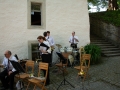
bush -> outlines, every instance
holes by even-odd
[[[87,54],[91,54],[91,62],[89,63],[94,64],[98,64],[100,62],[101,58],[101,48],[98,46],[93,44],[89,44],[85,46],[84,49],[86,53]]]

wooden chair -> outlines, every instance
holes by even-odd
[[[60,58],[60,63],[57,64],[55,64],[59,68],[59,71],[64,71],[64,72],[67,72],[66,68],[67,68],[67,65],[68,65],[68,57],[71,54],[71,52],[62,52],[60,55],[58,53],[57,54],[59,57]],[[62,62],[65,61],[65,63]],[[62,55],[60,56],[60,55]],[[66,60],[66,61],[65,60]]]
[[[28,84],[26,90],[28,90],[28,88],[31,83],[35,85],[34,86],[33,90],[35,90],[37,85],[39,87],[43,90],[46,89],[45,86],[46,81],[48,72],[48,63],[46,63],[40,62],[39,64],[39,68],[38,77],[34,77],[30,79],[28,79]],[[44,71],[45,69],[46,73],[45,77],[41,77],[40,74],[43,69]]]
[[[83,82],[88,75],[88,71],[90,66],[90,61],[91,55],[89,54],[82,54],[81,59],[80,66],[78,67],[73,67],[78,70],[79,70],[78,76],[82,76],[83,78]]]
[[[21,73],[16,75],[17,78],[25,80],[23,79],[25,79],[29,77],[31,75],[29,74],[28,74],[28,68],[31,68],[31,71],[29,73],[33,74],[34,74],[34,61],[30,60],[27,60],[25,66],[25,73]]]

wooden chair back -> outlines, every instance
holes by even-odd
[[[36,86],[40,87],[41,89],[42,90],[46,90],[45,85],[47,77],[48,71],[48,63],[40,62],[39,65],[38,77],[35,77],[31,79],[28,79],[28,84],[26,90],[28,90],[28,88],[30,84],[30,83],[34,84],[34,86],[33,90],[36,90]],[[40,74],[41,70],[45,70],[46,72],[45,78],[44,79],[40,79]]]
[[[84,66],[88,69],[89,69],[90,65],[90,61],[91,55],[89,54],[82,54],[81,59],[81,60],[80,64],[81,62],[80,67],[81,69],[83,65]]]
[[[39,68],[38,77],[40,77],[40,74],[41,70],[45,70],[46,72],[45,78],[47,78],[48,70],[48,63],[40,62],[39,64]]]
[[[26,73],[28,73],[28,68],[30,67],[32,69],[32,73],[34,73],[34,61],[30,60],[27,60],[26,65],[25,63],[26,69]]]

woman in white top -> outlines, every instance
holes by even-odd
[[[48,41],[46,41],[45,37],[41,36],[37,36],[39,37],[37,38],[40,44],[39,50],[42,52],[42,62],[49,63],[50,63],[51,55],[50,56],[51,52],[51,48],[50,45]],[[48,69],[48,74],[46,82],[46,85],[49,85],[50,81],[49,76],[49,67]],[[45,72],[44,70],[44,74],[45,76]]]

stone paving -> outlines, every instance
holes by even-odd
[[[102,63],[101,63],[97,65],[91,65],[89,71],[89,76],[90,74],[89,78],[87,78],[83,83],[82,80],[79,76],[77,79],[77,75],[78,71],[72,67],[68,67],[67,70],[68,70],[68,74],[65,74],[65,78],[70,84],[68,84],[67,83],[64,85],[60,86],[58,90],[120,90],[120,68],[119,70],[120,66],[120,56],[115,56],[117,57],[102,57],[101,60],[102,58]],[[48,90],[57,90],[58,87],[63,79],[63,77],[62,73],[60,73],[54,72],[57,70],[56,66],[52,66],[54,67],[50,67],[50,78],[51,82],[49,86],[46,86]],[[33,88],[34,87],[30,87],[29,90],[32,90]],[[75,88],[74,88],[70,85],[71,83]],[[37,90],[40,90],[38,87]],[[25,90],[26,86],[25,88],[22,90]]]

